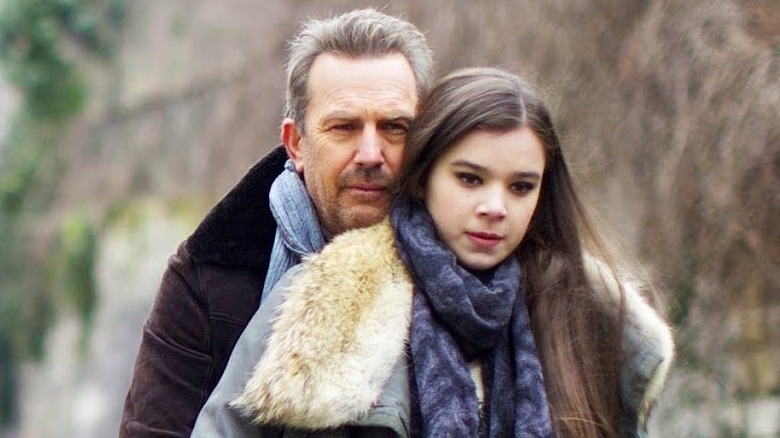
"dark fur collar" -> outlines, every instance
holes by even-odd
[[[277,176],[282,172],[287,156],[283,147],[278,145],[251,167],[241,181],[216,204],[185,243],[186,249],[196,260],[233,266],[254,267],[267,267],[275,234],[276,224],[270,211],[268,197],[271,185]]]

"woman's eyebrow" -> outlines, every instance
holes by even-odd
[[[461,159],[456,160],[451,163],[452,166],[465,167],[475,171],[482,172],[487,171],[487,168],[467,160]]]
[[[487,172],[488,170],[486,167],[464,159],[459,159],[451,163],[452,166],[463,167],[470,169],[476,172]],[[540,180],[541,176],[538,172],[534,171],[517,171],[512,173],[513,178],[523,179]]]

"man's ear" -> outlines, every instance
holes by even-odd
[[[288,156],[294,164],[297,172],[299,173],[303,173],[303,155],[301,149],[301,145],[302,137],[294,120],[290,118],[286,118],[282,123],[281,128],[281,141],[284,146]]]

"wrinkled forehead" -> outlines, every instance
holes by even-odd
[[[379,111],[396,113],[396,116],[413,116],[417,103],[416,82],[409,63],[403,55],[396,54],[367,58],[352,58],[330,54],[324,54],[317,57],[309,73],[308,102],[307,112],[333,112],[364,111],[369,108]]]

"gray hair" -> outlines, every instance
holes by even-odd
[[[318,55],[330,53],[352,58],[377,57],[400,52],[408,61],[415,77],[418,97],[423,96],[430,88],[433,78],[433,63],[431,51],[428,46],[424,35],[411,23],[400,18],[390,16],[369,8],[349,12],[326,20],[312,19],[305,23],[299,33],[290,40],[288,50],[285,116],[293,119],[301,133],[304,129],[305,112],[309,101],[308,89],[310,68]]]

